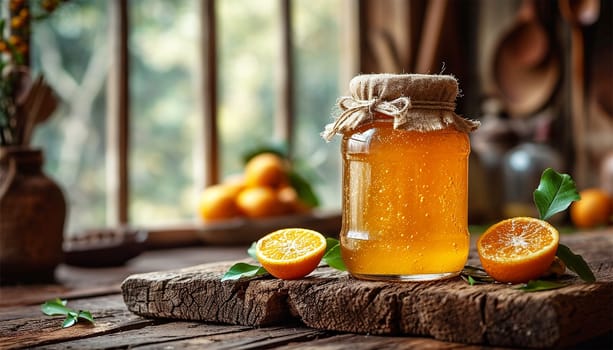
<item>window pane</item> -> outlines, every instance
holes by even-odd
[[[51,119],[37,129],[33,141],[34,145],[42,147],[45,153],[45,171],[62,185],[68,202],[68,219],[66,232],[71,233],[82,229],[105,225],[106,213],[105,153],[106,95],[106,81],[108,70],[108,21],[106,1],[73,1],[65,4],[47,20],[34,23],[32,42],[32,65],[35,70],[44,72],[46,78],[61,99],[62,103]]]
[[[199,93],[198,68],[199,60],[198,37],[199,33],[198,0],[169,1],[165,0],[134,0],[129,2],[130,26],[129,48],[130,52],[130,112],[131,120],[129,169],[130,183],[130,221],[138,225],[172,224],[195,217],[195,198],[199,176],[196,172],[201,161],[198,156],[198,134],[201,129],[201,114],[198,101]]]
[[[339,136],[330,143],[326,143],[319,135],[325,125],[330,122],[332,109],[339,94],[340,38],[340,28],[343,0],[311,0],[307,1],[293,1],[295,57],[295,76],[296,80],[295,99],[297,118],[295,136],[295,157],[299,162],[307,178],[312,182],[324,208],[340,208],[341,191]]]
[[[130,95],[129,206],[131,223],[145,226],[183,222],[195,218],[195,199],[202,186],[200,77],[198,0],[169,1],[161,0],[130,0],[129,5]],[[47,172],[63,185],[69,200],[69,232],[110,224],[106,222],[107,190],[105,156],[106,146],[106,82],[110,62],[108,3],[104,1],[75,0],[63,5],[55,15],[34,27],[32,64],[38,70],[42,70],[63,101],[55,116],[35,133],[34,144],[45,148]],[[278,0],[225,0],[216,2],[218,37],[218,119],[220,131],[221,166],[222,176],[242,171],[241,155],[254,148],[271,142],[276,104],[276,68],[279,64],[280,14]],[[327,121],[338,92],[339,27],[340,0],[324,1],[293,1],[294,18],[296,105],[295,155],[307,178],[314,181],[318,193],[327,207],[339,207],[340,188],[338,140],[328,145],[317,136]]]
[[[279,9],[277,0],[226,0],[217,2],[218,24],[218,67],[219,95],[218,118],[220,133],[221,159],[222,175],[240,172],[242,168],[241,156],[247,151],[271,141],[273,133],[275,98],[275,81],[274,72],[279,50]]]

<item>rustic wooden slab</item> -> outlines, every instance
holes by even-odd
[[[146,317],[180,319],[254,326],[281,324],[299,321],[312,328],[365,334],[429,336],[439,340],[463,343],[540,348],[572,345],[613,330],[613,232],[609,230],[598,233],[564,236],[563,241],[577,253],[582,254],[590,264],[598,279],[596,283],[586,284],[570,273],[563,279],[572,285],[558,290],[533,293],[525,293],[501,284],[470,286],[458,278],[444,281],[424,283],[389,283],[361,281],[329,268],[320,268],[306,278],[296,281],[284,281],[267,277],[248,280],[220,282],[220,278],[233,262],[201,265],[179,270],[134,275],[127,278],[122,285],[124,301],[130,311]],[[469,263],[477,264],[476,255],[472,251]]]

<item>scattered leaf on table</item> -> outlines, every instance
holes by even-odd
[[[342,271],[346,271],[347,269],[341,256],[340,247],[338,240],[331,238],[327,238],[327,246],[326,251],[322,259],[327,265],[338,270]]]
[[[240,262],[242,263],[237,263],[230,267],[230,268],[222,277],[221,281],[237,280],[241,278],[253,277],[263,275],[268,273],[263,267],[249,264]]]
[[[542,220],[547,220],[555,214],[567,209],[573,201],[580,199],[573,179],[567,174],[560,174],[548,167],[543,173],[538,187],[534,193],[534,201]]]
[[[570,270],[574,272],[583,280],[587,282],[595,282],[596,279],[588,264],[586,262],[581,255],[574,254],[568,247],[562,244],[559,244],[556,254],[566,265]]]
[[[77,317],[70,315],[68,315],[62,324],[62,328],[67,328],[73,326],[77,321]]]
[[[58,298],[47,301],[41,305],[41,311],[46,315],[52,316],[57,315],[66,315],[72,310],[66,306],[66,300],[62,300]]]
[[[66,306],[67,302],[68,301],[57,298],[55,299],[47,301],[41,305],[41,311],[46,315],[52,316],[59,315],[65,315],[66,317],[62,324],[62,328],[66,328],[72,326],[77,323],[79,319],[83,319],[88,321],[93,324],[94,323],[94,319],[92,315],[89,311],[83,310],[76,311]]]
[[[326,248],[325,255],[337,245],[341,244],[340,243],[337,239],[330,237],[326,237]]]
[[[526,292],[533,292],[551,290],[561,288],[567,286],[567,284],[555,281],[539,280],[532,280],[525,284],[522,284],[514,288]]]
[[[78,318],[84,319],[92,323],[94,323],[94,319],[92,315],[89,311],[81,310],[80,310],[77,315]]]
[[[471,285],[479,284],[483,284],[496,283],[495,279],[488,275],[483,268],[467,265],[466,265],[460,273],[460,277],[465,281]]]

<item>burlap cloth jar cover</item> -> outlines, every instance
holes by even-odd
[[[372,74],[355,76],[350,83],[351,96],[345,96],[338,99],[339,112],[334,122],[327,125],[321,135],[326,141],[330,141],[336,134],[344,134],[352,131],[359,127],[372,122],[376,119],[386,119],[393,118],[393,125],[395,129],[413,130],[424,132],[433,131],[453,127],[459,131],[468,133],[479,127],[479,122],[460,117],[455,112],[455,103],[458,93],[458,83],[455,77],[448,75],[397,74]]]

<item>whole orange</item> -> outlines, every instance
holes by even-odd
[[[285,208],[285,212],[289,214],[296,213],[304,213],[309,212],[310,208],[305,204],[301,200],[298,195],[296,191],[292,186],[287,185],[281,187],[278,191],[278,198],[283,204]]]
[[[591,228],[602,225],[606,225],[611,217],[613,208],[612,198],[603,190],[596,188],[591,188],[580,192],[581,200],[571,203],[570,212],[571,220],[576,227],[581,228]]]
[[[283,159],[275,154],[271,153],[262,153],[255,156],[248,161],[245,167],[245,183],[247,187],[257,187],[261,186],[274,187],[278,187],[287,182],[287,168]]]
[[[284,206],[279,199],[275,190],[271,188],[259,186],[261,187],[249,187],[240,192],[236,201],[239,209],[247,216],[253,218],[260,218],[284,214]]]
[[[221,184],[208,187],[201,193],[199,200],[198,207],[199,215],[203,220],[208,221],[227,219],[240,215],[240,212],[236,204],[236,200],[237,190],[232,186],[231,186]]]
[[[246,187],[245,185],[245,181],[244,176],[241,172],[237,174],[233,174],[228,176],[223,179],[222,185],[227,186],[228,190],[232,192],[235,198],[236,198],[239,193]]]

